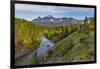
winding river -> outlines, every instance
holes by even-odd
[[[29,58],[30,60],[32,56],[36,53],[37,53],[37,57],[40,58],[42,58],[44,53],[49,49],[47,48],[49,48],[53,47],[54,43],[52,42],[44,36],[43,36],[41,41],[40,44],[39,48],[37,50],[33,51],[20,59],[16,62],[19,62],[15,65],[28,65]]]

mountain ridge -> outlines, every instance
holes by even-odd
[[[50,15],[42,17],[39,16],[31,21],[34,23],[35,22],[41,24],[58,24],[63,25],[68,24],[66,25],[70,24],[73,24],[84,23],[84,19],[82,20],[76,19],[71,17],[67,18],[69,17],[64,17],[58,18],[51,16],[53,15]],[[89,23],[92,18],[93,20],[93,17],[88,17]]]

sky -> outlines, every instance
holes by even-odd
[[[52,16],[57,18],[64,17],[70,17],[78,19],[82,19],[81,20],[85,18],[85,16],[89,17],[94,16],[94,8],[90,8],[76,7],[71,7],[59,6],[55,6],[41,5],[37,5],[23,4],[15,4],[15,17],[23,18],[28,20],[32,20],[38,17],[38,16],[43,17],[50,15],[52,15]]]

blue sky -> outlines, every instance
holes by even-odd
[[[39,5],[35,5],[23,4],[15,4],[15,16],[18,17],[26,19],[31,20],[38,17],[38,16],[43,17],[49,15],[51,15],[58,18],[61,17],[72,17],[78,19],[84,19],[85,16],[89,17],[94,16],[94,8],[88,8],[74,7],[66,7],[62,6],[64,7],[58,6],[53,6],[41,5],[43,6]]]

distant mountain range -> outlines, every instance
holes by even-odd
[[[84,20],[80,20],[73,18],[61,17],[63,18],[56,18],[51,15],[47,15],[49,16],[41,17],[39,16],[31,21],[34,23],[35,22],[36,23],[48,25],[52,24],[50,25],[64,25],[68,24],[66,25],[71,24],[84,23]],[[89,22],[92,18],[93,20],[93,17],[89,17],[88,20]]]

